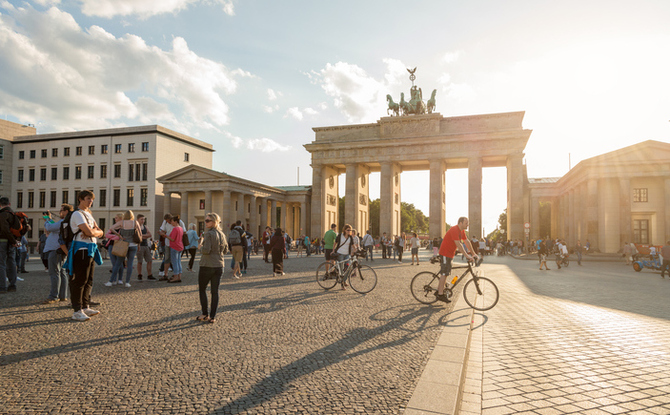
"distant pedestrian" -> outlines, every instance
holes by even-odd
[[[418,267],[419,263],[419,258],[418,254],[420,243],[416,233],[414,231],[413,236],[409,241],[408,243],[410,250],[411,248],[411,258],[412,262],[411,265],[414,265],[414,261],[416,257],[416,264]]]
[[[667,270],[669,278],[670,276],[670,241],[667,241],[665,245],[661,248],[661,255],[663,258],[663,260],[661,268],[661,276],[665,279],[664,274]]]
[[[63,241],[60,235],[60,227],[67,214],[73,211],[73,207],[67,204],[63,204],[59,212],[59,219],[56,223],[52,221],[45,223],[45,231],[49,234],[45,244],[44,250],[48,260],[50,279],[50,292],[48,298],[42,303],[47,304],[51,304],[59,301],[63,302],[67,300],[68,282],[69,276],[63,266],[67,254],[61,247]]]
[[[224,269],[224,254],[228,252],[228,243],[224,234],[220,228],[220,217],[215,213],[207,213],[205,216],[205,231],[199,241],[198,246],[201,250],[201,257],[198,274],[199,291],[199,295],[202,312],[202,315],[196,319],[205,322],[214,323],[217,312],[219,299],[219,294],[218,290]],[[208,306],[206,288],[211,283],[211,305],[208,311]]]
[[[274,277],[285,275],[283,268],[283,261],[285,254],[285,241],[283,237],[282,229],[278,227],[275,230],[273,236],[270,241],[270,250],[272,255],[273,273]]]
[[[371,230],[367,229],[366,234],[361,241],[362,247],[365,250],[369,253],[370,259],[372,261],[374,261],[373,256],[374,240],[371,234]],[[366,262],[368,258],[366,256]]]
[[[582,261],[583,247],[580,241],[579,239],[575,247],[575,252],[577,256],[578,264],[580,266],[582,265],[581,262]]]
[[[543,264],[546,270],[550,270],[547,265],[546,261],[547,261],[548,252],[546,240],[541,240],[539,249],[538,253],[540,258],[540,268],[538,269],[542,270],[542,268]]]
[[[337,236],[336,230],[337,224],[333,223],[330,228],[324,235],[323,239],[324,243],[325,255],[325,260],[328,261],[331,259],[331,255],[333,250],[335,239]]]
[[[185,247],[185,251],[189,254],[189,260],[187,269],[189,272],[193,272],[193,266],[195,258],[197,252],[198,242],[199,239],[196,230],[195,231],[196,226],[194,223],[190,223],[189,228],[187,232],[188,237],[189,245]]]
[[[181,254],[184,249],[184,246],[182,241],[182,237],[184,233],[184,229],[180,225],[180,219],[179,215],[173,215],[172,217],[171,224],[173,227],[170,233],[166,238],[170,243],[170,251],[173,274],[172,278],[168,280],[168,283],[182,283],[182,273]]]

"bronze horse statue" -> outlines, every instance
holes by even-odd
[[[399,104],[394,102],[390,94],[387,94],[386,98],[388,103],[387,115],[392,115],[399,116],[399,111],[400,107]]]
[[[431,97],[427,102],[427,111],[429,114],[432,113],[435,108],[436,104],[436,94],[437,90],[435,88],[432,92]]]

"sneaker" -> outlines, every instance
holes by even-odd
[[[56,299],[49,299],[49,298],[45,300],[41,303],[44,304],[53,304],[58,302],[60,300]]]
[[[140,282],[142,279],[142,274],[138,274],[137,278]]]
[[[103,285],[105,286],[110,287],[114,285],[112,282],[108,282]]]
[[[124,284],[122,279],[119,279],[117,282],[118,285],[122,285]]]
[[[9,292],[16,292],[17,288],[16,289],[16,285],[11,285],[7,287],[6,291]]]
[[[163,271],[159,271],[159,277],[164,277],[164,275],[165,275]]]
[[[26,281],[22,278],[17,276],[17,281]]]
[[[444,303],[449,303],[451,302],[445,294],[440,295],[435,292],[436,299],[439,301],[446,302]]]
[[[64,302],[68,301],[67,298],[63,298],[59,299],[59,302]]]
[[[400,264],[402,264],[402,262],[400,261],[397,262]]]
[[[99,311],[92,309],[90,307],[82,310],[81,310],[84,314],[90,317],[90,316],[94,316],[100,313]]]
[[[247,273],[245,269],[244,271],[243,269],[242,274],[246,274]]]
[[[131,286],[131,284],[127,283],[125,285],[126,288],[130,288]]]
[[[156,280],[156,278],[152,275],[148,275],[147,279],[150,280]]]
[[[102,304],[100,302],[90,301],[89,302],[89,307],[92,306],[98,306]],[[67,301],[65,300],[60,300],[63,301]]]
[[[82,310],[80,310],[73,313],[72,319],[78,321],[86,321],[90,320],[90,317],[85,314]]]

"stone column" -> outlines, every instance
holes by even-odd
[[[209,212],[214,212],[213,201],[213,191],[211,190],[206,190],[205,193],[205,204],[204,213],[206,214]]]
[[[170,213],[171,207],[171,196],[172,192],[168,191],[164,191],[163,206],[163,216],[168,213]],[[161,224],[162,222],[162,216],[161,219]]]
[[[631,202],[631,190],[630,179],[620,178],[619,181],[619,209],[620,237],[619,246],[623,246],[623,242],[631,243],[632,239],[632,225]],[[666,208],[670,207],[670,205],[666,204]],[[666,185],[668,181],[666,178]],[[667,191],[666,196],[667,198]]]
[[[312,237],[312,236],[308,234],[307,223],[307,205],[305,202],[301,202],[303,203],[300,203],[300,233],[303,233],[309,236],[311,241]]]
[[[348,164],[346,167],[346,178],[345,201],[345,214],[344,216],[345,222],[356,228],[357,208],[357,189],[358,171],[356,164]]]
[[[587,239],[590,242],[592,250],[599,249],[598,237],[599,235],[598,204],[598,179],[588,179],[587,184],[587,209],[586,213],[587,221]]]
[[[295,227],[293,221],[293,207],[289,202],[283,201],[281,207],[281,226],[285,232],[288,232],[294,240],[295,238],[294,234],[295,232]]]
[[[670,240],[670,178],[666,177],[664,181],[665,205],[664,209],[665,215],[665,237],[660,241],[664,244]]]
[[[566,242],[570,248],[576,245],[575,218],[575,203],[574,190],[570,189],[567,196],[568,201],[567,224],[567,230],[568,228]]]
[[[258,211],[257,198],[255,195],[251,195],[250,198],[251,209],[249,220],[249,227],[252,234],[257,237],[259,236],[258,227],[258,221],[259,215]]]
[[[312,184],[311,207],[311,225],[310,227],[312,231],[319,235],[324,235],[326,224],[325,226],[326,219],[325,215],[326,209],[326,202],[324,189],[324,180],[323,175],[324,167],[317,164],[312,164]]]
[[[559,216],[560,204],[559,197],[553,197],[551,201],[551,221],[550,238],[554,239],[558,237],[559,229]]]
[[[469,165],[468,169],[469,175],[469,180],[468,184],[469,192],[469,227],[470,237],[474,236],[480,239],[482,230],[482,159],[478,157],[469,158]],[[521,203],[519,212],[521,216],[520,215],[519,219],[523,225],[523,203]],[[523,197],[523,192],[518,196]],[[521,187],[521,191],[523,191],[523,187]]]
[[[524,238],[523,224],[523,153],[516,153],[507,157],[507,177],[508,197],[507,220],[507,231],[508,239],[515,240]]]
[[[446,167],[443,160],[430,160],[430,167],[429,216],[429,234],[430,238],[443,237],[446,232],[445,182],[445,171]]]
[[[235,221],[239,220],[240,221],[241,221],[243,225],[245,222],[246,217],[245,196],[243,193],[238,193],[237,196],[237,210],[236,212]]]
[[[181,194],[181,206],[180,215],[182,220],[187,227],[189,223],[189,214],[188,209],[189,197],[189,193],[191,192],[186,192],[182,191]]]
[[[540,233],[540,202],[539,198],[531,195],[530,202],[530,214],[531,234],[530,232],[531,238],[536,240],[540,238],[545,239]]]
[[[401,201],[400,192],[400,185],[401,169],[399,165],[388,162],[386,163],[381,163],[380,192],[380,233],[387,232],[387,235],[391,236],[399,234],[400,230],[400,205]]]
[[[277,201],[273,199],[271,201],[271,213],[270,211],[271,216],[270,221],[272,229],[275,229],[277,226],[277,217],[276,213],[277,207]]]
[[[227,235],[227,230],[230,226],[231,222],[232,202],[232,195],[230,190],[224,190],[223,195],[223,205],[221,215],[221,219],[222,223],[221,226]]]
[[[265,229],[265,227],[269,225],[268,216],[268,202],[266,198],[261,198],[261,211],[260,224],[262,229],[261,230],[261,234]]]

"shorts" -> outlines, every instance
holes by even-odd
[[[139,246],[138,249],[137,254],[137,258],[138,264],[142,264],[143,260],[147,262],[152,262],[152,257],[151,250],[149,246]]]
[[[450,275],[451,270],[452,266],[452,262],[453,258],[442,256],[440,256],[440,263],[441,265],[440,274],[445,275]]]
[[[234,245],[236,246],[232,246],[232,252],[233,258],[236,263],[238,263],[242,262],[244,249],[243,246],[239,245]]]
[[[325,249],[325,260],[331,260],[331,254],[333,250],[334,249]]]
[[[411,248],[411,254],[414,255],[418,255],[418,252],[419,248]]]

